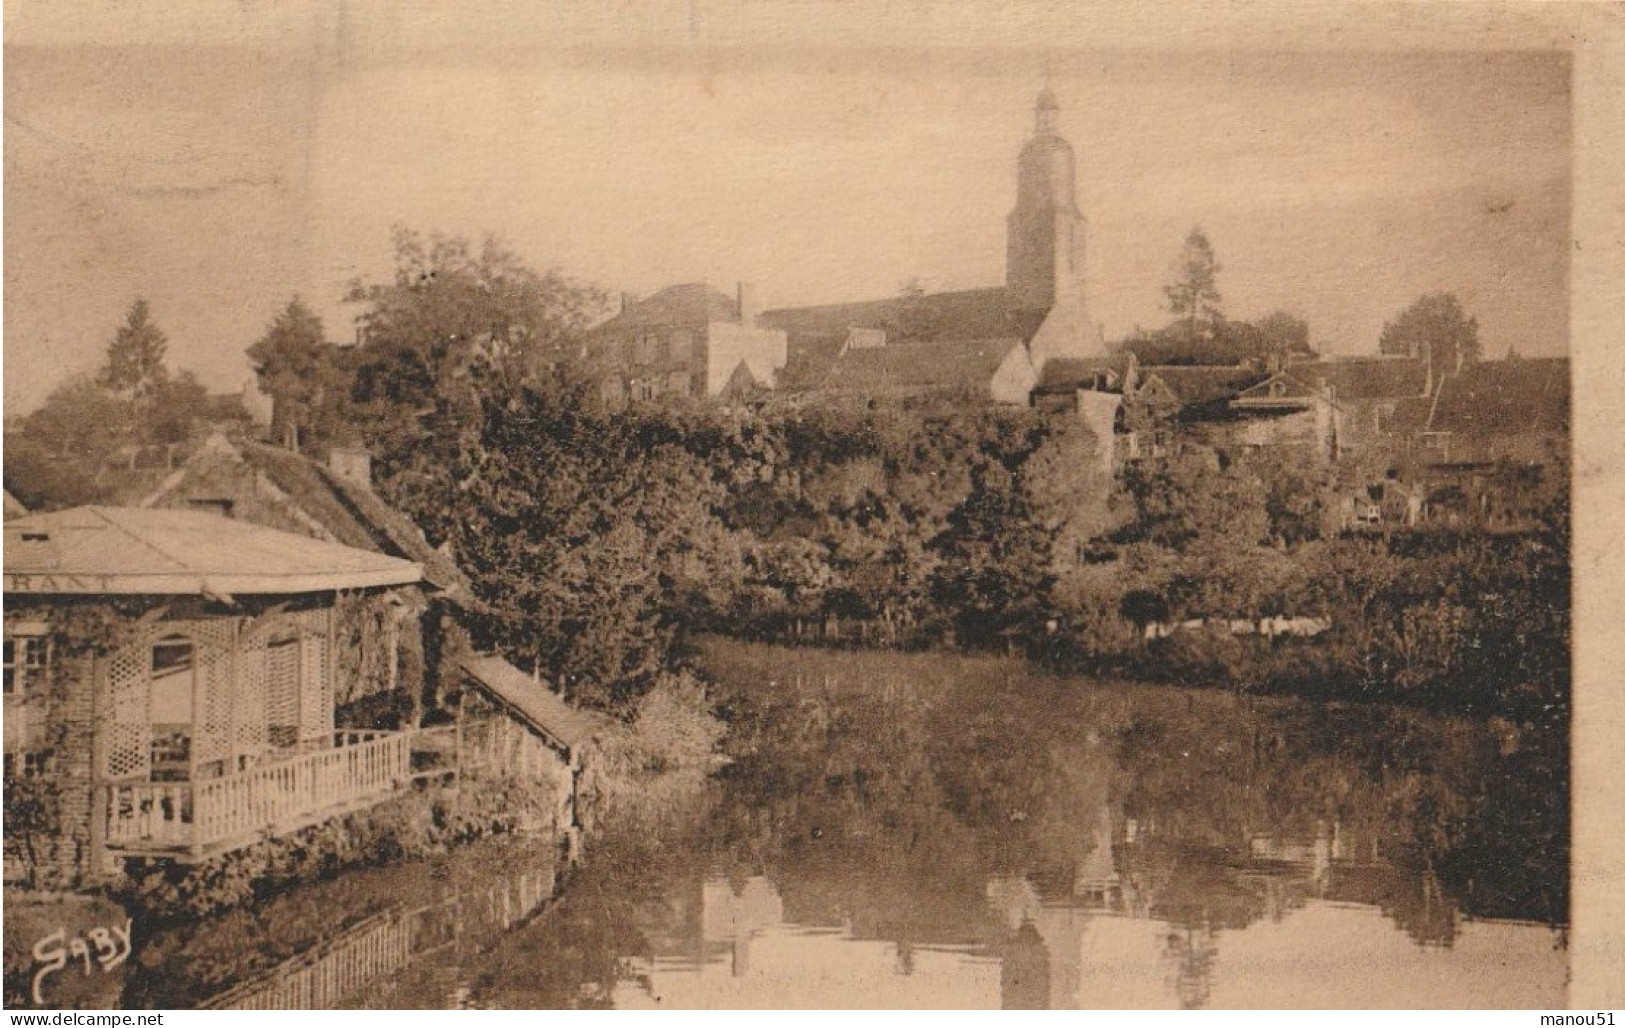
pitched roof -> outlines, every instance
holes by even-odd
[[[1127,358],[1122,356],[1101,356],[1088,358],[1053,358],[1045,362],[1036,388],[1037,392],[1069,392],[1093,383],[1098,376],[1104,373],[1115,373],[1120,379],[1127,365]]]
[[[250,524],[202,511],[91,506],[18,518],[5,523],[4,575],[6,592],[100,594],[283,594],[407,584],[421,580],[421,569],[413,562]]]
[[[1161,379],[1185,406],[1202,406],[1233,398],[1246,388],[1263,380],[1267,376],[1250,367],[1181,365],[1177,366],[1148,366],[1141,369],[1142,380],[1154,377]]]
[[[469,655],[462,658],[459,665],[485,692],[505,705],[516,716],[556,745],[571,750],[590,740],[600,727],[600,720],[590,713],[570,706],[561,697],[502,658],[492,655]]]
[[[651,326],[672,326],[699,327],[715,322],[737,322],[739,317],[736,300],[705,282],[680,284],[667,287],[642,300],[631,303],[621,312],[591,329],[589,335],[601,332]]]
[[[141,507],[156,507],[186,485],[188,474],[211,460],[238,462],[258,472],[339,544],[413,561],[423,568],[423,579],[457,600],[469,600],[473,595],[471,583],[452,559],[431,546],[411,519],[382,500],[372,490],[343,478],[305,455],[254,441],[233,442],[215,435],[154,493],[141,501]]]
[[[824,337],[791,337],[788,342],[786,367],[778,374],[777,387],[780,392],[794,392],[814,389],[825,379],[841,352],[845,342],[844,336]]]
[[[844,338],[851,328],[885,329],[892,342],[906,342],[1006,338],[1029,339],[1043,322],[1046,311],[1016,308],[1003,286],[982,289],[897,297],[862,302],[782,309],[763,312],[760,321],[763,326],[783,330],[794,340],[808,337]]]
[[[1443,381],[1429,427],[1433,431],[1446,431],[1476,439],[1531,433],[1567,433],[1570,422],[1570,401],[1569,362],[1567,358],[1513,358],[1472,364]]]
[[[849,349],[836,360],[818,387],[822,391],[873,395],[949,391],[987,392],[994,375],[1012,348],[1023,344],[1018,337],[988,339],[951,340],[911,343],[892,343],[879,347]]]
[[[1398,401],[1395,405],[1393,415],[1387,420],[1387,431],[1391,434],[1404,436],[1417,434],[1426,430],[1434,406],[1432,397],[1414,397]]]
[[[1290,373],[1302,380],[1332,385],[1338,400],[1401,399],[1423,395],[1427,385],[1426,363],[1417,358],[1361,357],[1308,362],[1289,366]]]
[[[1230,402],[1231,409],[1242,410],[1282,412],[1307,409],[1324,395],[1321,386],[1306,376],[1300,376],[1295,369],[1276,373],[1243,389]]]
[[[9,519],[27,514],[29,509],[8,491],[4,490],[4,519]]]

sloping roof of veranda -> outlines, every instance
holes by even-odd
[[[460,666],[468,675],[531,727],[557,744],[572,750],[591,739],[599,727],[599,720],[589,713],[572,707],[543,683],[534,679],[502,658],[494,655],[467,655],[461,659]]]
[[[249,524],[204,511],[88,506],[18,518],[4,523],[4,588],[6,593],[164,595],[288,594],[418,583],[423,575],[418,563]]]

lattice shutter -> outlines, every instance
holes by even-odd
[[[235,688],[232,650],[236,621],[227,617],[165,622],[164,629],[182,635],[193,643],[196,679],[198,692],[193,710],[192,743],[194,762],[198,764],[227,760],[233,756],[233,709]]]
[[[110,657],[108,670],[109,710],[103,772],[110,779],[146,777],[150,774],[151,736],[148,710],[151,657],[149,639],[145,634]]]
[[[265,749],[269,742],[267,710],[267,652],[264,633],[257,633],[243,639],[239,646],[236,701],[234,705],[235,739],[236,752],[240,754],[255,754]]]
[[[292,746],[297,740],[300,721],[300,675],[301,645],[297,637],[280,639],[268,644],[265,651],[265,694],[266,720],[271,745],[282,747]]]
[[[200,641],[197,647],[197,668],[202,694],[202,698],[195,728],[195,759],[200,763],[230,759],[233,755],[234,720],[233,715],[234,688],[230,648]]]
[[[333,728],[332,685],[328,669],[328,640],[325,631],[320,634],[305,634],[301,639],[301,655],[300,736],[302,740],[311,741],[331,740]]]

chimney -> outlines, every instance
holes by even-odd
[[[737,284],[737,304],[740,324],[749,327],[754,327],[760,312],[756,298],[755,287],[750,283],[742,281]]]
[[[337,478],[365,489],[371,490],[371,460],[369,451],[359,448],[334,447],[329,451],[328,464],[329,471]]]
[[[627,313],[636,301],[634,294],[629,292],[622,292],[620,296],[620,312],[623,314]]]

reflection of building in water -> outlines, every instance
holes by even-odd
[[[1006,959],[1000,995],[1008,1006],[1080,1007],[1162,1005],[1198,1008],[1207,1005],[1214,991],[1222,939],[1259,923],[1276,924],[1310,904],[1350,902],[1380,909],[1418,942],[1449,943],[1454,916],[1450,905],[1428,879],[1354,856],[1374,855],[1373,844],[1333,822],[1319,824],[1312,835],[1258,834],[1244,850],[1197,846],[1162,837],[1142,821],[1124,821],[1116,831],[1109,809],[1100,810],[1067,886],[1049,876],[1000,876],[989,881],[986,899],[998,922],[992,949]],[[1041,972],[1032,964],[1041,956],[1048,962]]]
[[[201,1008],[273,1010],[326,1009],[336,1007],[363,989],[420,960],[460,946],[484,946],[535,913],[556,894],[556,874],[549,855],[547,866],[522,869],[480,887],[451,889],[428,904],[380,912],[287,959],[263,973],[207,1000]],[[430,966],[437,969],[455,968],[455,964],[442,960]],[[447,979],[448,997],[457,984]]]
[[[1051,1009],[1051,966],[1052,956],[1043,938],[1032,921],[1024,921],[1002,948],[1000,995],[1002,1009],[1017,1010]]]
[[[1165,955],[1173,964],[1173,987],[1180,1009],[1201,1009],[1206,1007],[1213,988],[1213,971],[1217,948],[1216,932],[1209,927],[1189,926],[1168,932]]]
[[[748,972],[751,940],[764,929],[781,924],[784,918],[784,905],[779,893],[764,876],[747,878],[738,889],[726,879],[714,879],[704,883],[701,922],[702,938],[708,943],[720,943],[728,947],[731,955],[731,973],[737,977]]]
[[[1092,932],[1110,938],[1121,919],[1134,905],[1134,889],[1117,871],[1111,810],[1102,804],[1071,876],[1070,890],[1047,896],[1028,877],[994,877],[987,885],[988,906],[998,915],[1003,938],[994,948],[1004,956],[1001,996],[1005,1009],[1072,1009],[1088,1003],[1081,994],[1085,975],[1085,953]],[[1034,962],[1041,958],[1045,962],[1041,972]]]
[[[1308,867],[1311,881],[1315,886],[1317,894],[1324,895],[1331,878],[1332,861],[1349,859],[1349,844],[1340,822],[1327,823],[1323,821],[1318,823],[1316,835],[1313,840],[1270,835],[1257,835],[1252,838],[1250,846],[1251,855],[1257,860],[1272,861]]]
[[[1113,841],[1113,823],[1110,809],[1103,804],[1096,819],[1090,848],[1074,872],[1073,895],[1081,905],[1117,911],[1123,911],[1132,895],[1132,884],[1126,896],[1124,880],[1117,871]]]
[[[997,1004],[1001,966],[977,944],[945,942],[906,931],[888,938],[876,938],[861,925],[874,915],[806,918],[791,902],[768,878],[757,876],[740,880],[694,879],[660,905],[662,909],[694,912],[653,934],[639,927],[652,952],[626,958],[612,998],[616,1006],[706,1009],[801,1007],[987,1008]],[[815,877],[800,880],[807,908],[829,913],[828,899],[840,884],[855,877],[850,868],[831,868],[827,882]]]

